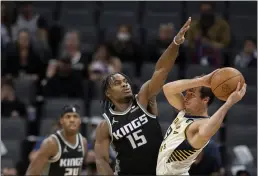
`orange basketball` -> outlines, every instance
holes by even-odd
[[[232,92],[236,90],[238,82],[240,82],[242,87],[245,82],[245,80],[241,72],[234,68],[228,67],[226,67],[221,69],[214,74],[211,79],[211,87],[212,91],[217,98],[223,101],[226,101],[229,96]]]

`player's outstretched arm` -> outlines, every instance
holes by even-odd
[[[109,155],[110,139],[108,125],[106,121],[102,121],[98,126],[96,130],[96,138],[95,145],[94,149],[96,154],[96,163],[98,175],[113,175],[113,172],[109,164]]]
[[[183,43],[185,38],[184,37],[186,31],[190,28],[191,18],[189,18],[174,39],[174,41],[170,44],[166,50],[161,56],[157,62],[155,68],[155,70],[150,81],[143,87],[141,89],[139,93],[139,97],[138,97],[141,104],[147,106],[149,99],[158,94],[162,88],[166,80],[169,73],[173,66],[178,54],[179,45]]]
[[[189,126],[189,130],[193,131],[197,131],[197,132],[192,138],[190,141],[191,145],[195,148],[200,148],[208,142],[211,138],[219,129],[221,125],[222,124],[226,114],[231,107],[236,103],[242,99],[246,92],[246,85],[245,83],[241,89],[240,88],[240,84],[239,82],[236,91],[231,94],[228,98],[226,102],[217,110],[215,114],[211,116],[211,118],[206,121],[197,121],[193,123],[193,124]]]
[[[211,79],[214,73],[218,71],[220,69],[218,69],[209,74],[201,77],[190,79],[185,79],[179,80],[165,84],[163,87],[163,91],[165,96],[170,104],[174,107],[179,110],[183,110],[184,106],[183,105],[184,98],[182,92],[195,87],[204,86],[209,87]]]
[[[41,175],[45,165],[51,157],[55,156],[58,152],[58,145],[54,138],[52,137],[47,137],[49,138],[45,139],[41,145],[40,149],[39,149],[38,153],[35,158],[30,164],[27,170],[26,175],[40,176]]]
[[[243,85],[241,89],[240,88],[240,83],[238,83],[237,89],[229,96],[226,102],[219,110],[217,110],[215,114],[209,119],[207,123],[204,124],[199,127],[199,134],[204,137],[204,138],[209,139],[217,132],[220,127],[227,112],[233,105],[242,99],[246,92],[246,84]]]

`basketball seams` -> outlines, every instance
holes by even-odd
[[[229,80],[238,76],[241,76],[241,74],[237,74],[239,75],[236,75],[224,81],[218,85],[217,86],[216,88],[211,91],[214,91],[221,85]]]

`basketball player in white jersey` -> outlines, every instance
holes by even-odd
[[[211,138],[219,129],[228,110],[244,96],[246,91],[246,85],[245,83],[241,89],[239,83],[236,90],[232,93],[224,104],[218,109],[216,113],[209,117],[208,112],[208,106],[211,104],[214,97],[210,88],[211,77],[217,70],[207,75],[197,78],[180,80],[169,83],[163,86],[164,93],[169,103],[179,111],[178,115],[168,129],[160,148],[156,170],[156,175],[189,175],[188,172],[192,164],[198,155],[207,144]],[[186,91],[185,96],[181,93]]]

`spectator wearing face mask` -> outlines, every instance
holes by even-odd
[[[137,72],[139,75],[140,71],[140,67],[142,58],[142,53],[140,47],[136,42],[132,40],[132,33],[131,26],[127,25],[120,25],[117,32],[117,37],[114,41],[110,43],[110,51],[112,56],[115,56],[121,59],[122,62],[134,62],[136,65]]]
[[[240,53],[236,55],[234,64],[235,64],[236,67],[246,68],[249,67],[257,67],[257,50],[256,43],[255,39],[249,38],[247,38],[244,43],[244,45],[243,49]]]
[[[222,53],[223,49],[229,45],[230,41],[230,29],[229,25],[223,18],[216,15],[215,12],[215,6],[214,2],[201,2],[200,9],[200,18],[192,22],[191,27],[187,34],[187,38],[189,43],[189,47],[193,49],[193,53],[192,57],[194,58],[193,62],[202,64],[203,65],[212,65],[217,66],[221,64],[222,60]]]

